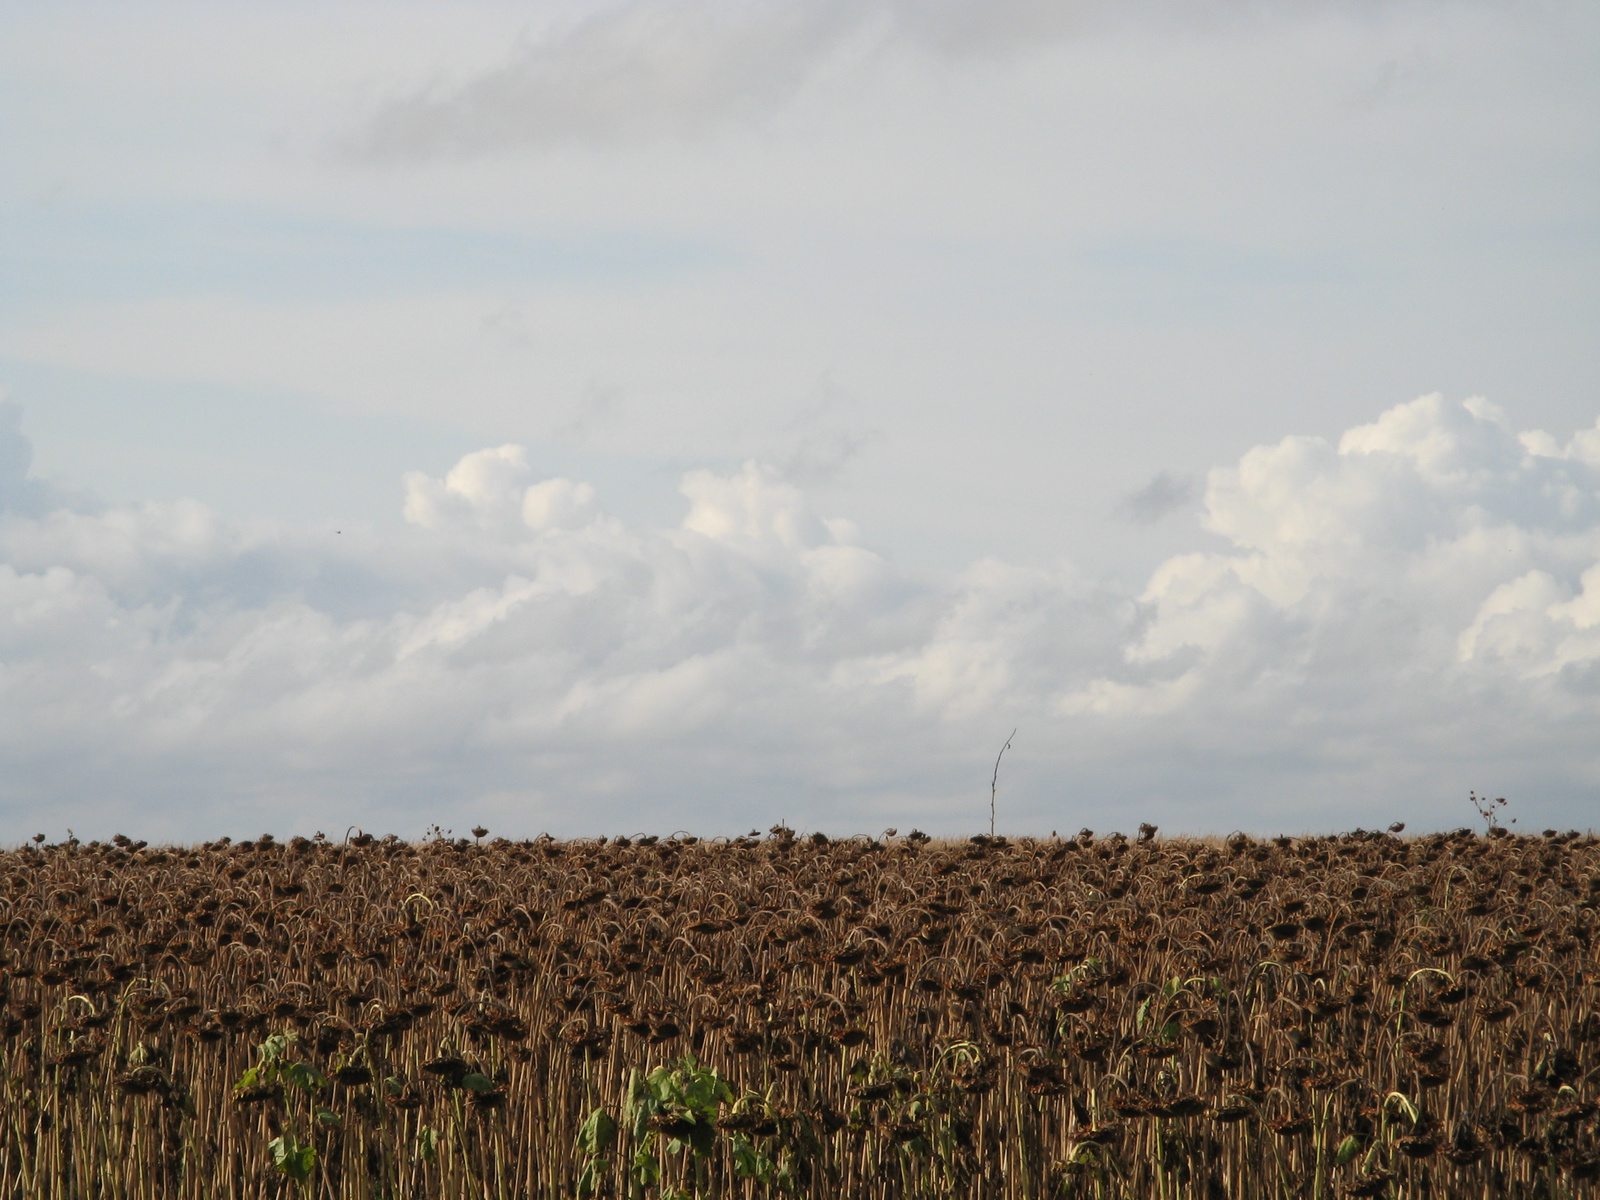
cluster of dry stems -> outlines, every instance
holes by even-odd
[[[765,839],[307,840],[153,848],[134,843],[32,846],[0,854],[0,1196],[5,1200],[305,1196],[333,1198],[646,1196],[1055,1197],[1583,1196],[1600,1173],[1594,1098],[1600,1059],[1595,907],[1600,898],[1600,849],[1594,836],[1355,835],[1265,840],[1096,839],[799,838],[781,826]],[[709,1107],[639,1107],[642,1082],[663,1065],[706,1084]]]

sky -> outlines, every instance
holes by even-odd
[[[1600,793],[1600,7],[1556,0],[682,0],[96,4],[21,0],[0,13],[0,844],[32,835],[169,839],[484,825],[508,836],[766,830],[980,832],[1044,835],[1154,823],[1175,834],[1474,825],[1469,793],[1506,797],[1519,828],[1595,826]]]

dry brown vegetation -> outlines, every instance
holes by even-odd
[[[0,1197],[322,1197],[1050,1197],[1581,1196],[1600,1172],[1594,1100],[1600,1044],[1594,923],[1600,859],[1595,836],[1384,835],[1195,841],[1079,835],[1075,840],[799,838],[781,827],[767,838],[561,841],[272,840],[182,848],[66,843],[0,853]]]

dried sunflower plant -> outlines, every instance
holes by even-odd
[[[4,1200],[547,1198],[1037,1198],[1578,1197],[1596,1194],[1600,855],[1594,835],[1513,835],[1490,820],[1484,832],[1192,840],[1083,832],[1069,839],[798,836],[781,824],[765,837],[509,841],[435,833],[420,843],[356,836],[159,847],[133,842],[34,844],[0,854],[0,1196]]]

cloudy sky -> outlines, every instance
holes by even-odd
[[[1404,819],[1417,829],[1469,823],[1468,791],[1507,796],[1520,827],[1595,825],[1600,777],[1600,7],[1572,0],[1149,0],[548,0],[526,3],[23,3],[0,9],[0,843],[32,834],[169,838],[486,826],[509,835],[760,830],[777,821],[833,833],[986,829],[995,753],[1016,728],[998,783],[1000,829],[1334,830]]]

